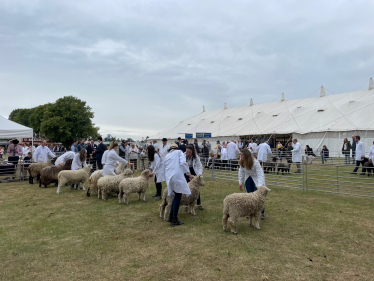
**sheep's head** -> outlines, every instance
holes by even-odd
[[[141,176],[149,178],[147,177],[151,177],[150,176],[151,173],[149,169],[145,169],[141,174]]]
[[[257,189],[261,192],[265,193],[266,196],[268,192],[272,190],[265,186],[258,186]]]
[[[86,172],[90,172],[92,168],[92,165],[91,164],[88,164],[83,168]]]
[[[204,186],[205,184],[203,177],[204,176],[198,175],[200,176],[195,176],[192,181],[196,182],[199,186]]]
[[[126,176],[124,177],[128,177],[132,176],[133,173],[131,169],[125,169],[122,173],[122,175]]]

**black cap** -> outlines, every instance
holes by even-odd
[[[101,141],[102,141],[102,137],[98,137],[97,139]]]
[[[168,140],[165,138],[162,139],[163,142]]]
[[[181,140],[181,137],[178,137],[178,140]]]

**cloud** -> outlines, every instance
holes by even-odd
[[[222,108],[225,101],[231,107],[248,104],[251,97],[255,103],[265,103],[280,98],[282,91],[291,99],[306,97],[322,84],[335,93],[352,91],[373,75],[374,52],[373,3],[369,1],[341,2],[329,1],[298,2],[290,1],[268,1],[264,3],[256,1],[144,1],[126,2],[108,1],[0,1],[0,83],[2,96],[17,98],[17,104],[1,103],[0,108],[1,114],[7,116],[13,108],[37,106],[42,103],[52,102],[64,95],[73,95],[87,101],[95,113],[94,123],[101,127],[101,132],[123,137],[139,138],[162,130],[201,111],[204,104],[208,110]]]

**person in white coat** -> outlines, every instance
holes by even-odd
[[[156,151],[153,145],[151,145],[147,147],[148,159],[151,164],[150,169],[151,171],[154,175],[154,180],[156,187],[156,194],[152,197],[156,197],[156,201],[161,199],[162,195],[162,182],[165,181],[165,172],[163,158],[160,154],[160,153]]]
[[[81,169],[86,166],[86,151],[85,149],[81,149],[79,153],[70,152],[74,154],[74,155],[71,167],[71,170],[77,170]],[[71,190],[74,190],[74,184],[71,184]],[[78,189],[79,185],[80,184],[76,184],[76,189]]]
[[[110,144],[109,151],[107,154],[105,161],[105,165],[103,169],[103,176],[110,175],[116,175],[115,173],[115,169],[117,165],[118,162],[121,162],[125,164],[126,165],[132,166],[132,163],[129,163],[124,159],[119,156],[116,151],[118,148],[118,144],[117,142],[113,142]]]
[[[221,149],[221,168],[225,168],[227,167],[229,158],[228,157],[227,149],[226,145],[223,145]]]
[[[167,143],[167,139],[165,138],[162,139],[163,144],[161,146],[159,150],[160,154],[163,158],[166,156],[170,147]]]
[[[257,190],[257,186],[265,186],[265,175],[260,163],[259,163],[248,149],[243,149],[240,154],[239,167],[239,189],[243,191],[243,184],[245,185],[245,189],[248,194]],[[265,213],[265,207],[261,213],[261,219],[264,220],[265,218],[264,211]]]
[[[356,149],[355,154],[356,166],[352,173],[352,174],[356,174],[358,169],[359,169],[360,163],[364,168],[365,150],[364,143],[360,140],[360,136],[356,136],[355,138],[356,142]],[[365,173],[363,172],[359,175],[365,175]]]
[[[265,162],[267,161],[268,155],[272,156],[271,148],[270,147],[267,143],[268,142],[264,142],[259,145],[257,149],[257,159],[260,163]]]
[[[191,193],[185,178],[184,174],[188,174],[190,173],[187,162],[186,163],[186,158],[182,151],[178,150],[178,145],[174,143],[170,145],[169,151],[164,160],[165,171],[165,175],[166,183],[168,187],[168,196],[174,197],[171,208],[171,211],[168,220],[171,224],[173,226],[184,224],[185,223],[178,220],[178,213],[182,194],[189,196]],[[192,175],[190,175],[190,180],[192,179]]]
[[[229,160],[235,160],[238,153],[239,154],[240,154],[240,150],[239,150],[237,145],[234,141],[233,139],[232,141],[227,144],[227,147],[226,145]]]
[[[199,157],[196,152],[194,145],[190,144],[186,146],[186,154],[185,152],[186,157],[186,161],[189,167],[189,174],[185,174],[185,176],[187,183],[190,182],[190,175],[195,176],[201,176],[203,172],[203,170],[201,162]],[[200,192],[197,201],[198,209],[203,211],[203,208],[201,204],[201,201]],[[185,211],[188,211],[188,207],[186,204],[185,209]]]
[[[107,156],[109,152],[109,151],[106,146],[105,144],[104,147],[104,152],[101,159],[101,164],[103,168],[105,165],[105,161],[106,163]]]
[[[30,151],[30,148],[26,145],[28,144],[24,143],[22,149],[22,156],[25,157],[27,156]]]
[[[255,153],[256,153],[257,149],[257,145],[252,139],[248,145],[248,148],[252,154]]]
[[[371,161],[374,165],[374,140],[373,142],[373,146],[371,146],[369,150],[369,154],[368,157],[370,161],[371,159]]]
[[[50,150],[46,145],[46,140],[43,140],[42,144],[38,146],[35,150],[35,152],[33,155],[33,161],[36,163],[47,163],[49,155],[51,158],[55,158],[56,157]]]
[[[56,166],[61,165],[65,165],[66,161],[70,159],[73,159],[76,154],[74,152],[70,151],[67,152],[58,157],[55,163]]]
[[[300,166],[301,161],[302,163],[302,153],[301,144],[296,140],[298,139],[294,139],[293,141],[294,145],[293,150],[291,150],[292,154],[292,162],[295,163],[296,163],[297,169],[298,170],[294,173],[301,173]]]

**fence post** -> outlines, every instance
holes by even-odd
[[[337,192],[339,192],[339,179],[338,172],[339,174],[338,169],[338,165],[336,166],[337,180]]]
[[[213,157],[212,159],[212,180],[215,180],[214,173],[215,161]]]
[[[304,179],[305,173],[304,169],[305,171],[305,165],[303,160],[302,162],[302,179],[303,189],[303,193],[305,193],[305,180]]]

